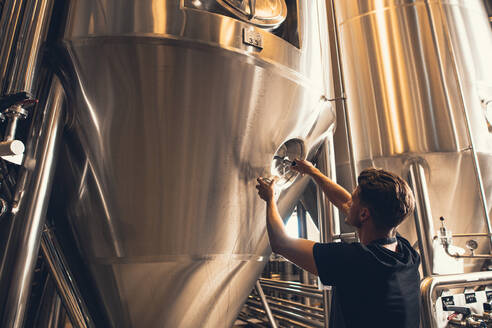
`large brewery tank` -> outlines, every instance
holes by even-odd
[[[349,186],[353,175],[368,166],[385,167],[406,177],[421,172],[426,183],[429,207],[420,209],[419,216],[431,211],[430,224],[420,233],[428,235],[428,244],[420,246],[429,250],[424,254],[424,274],[444,273],[434,266],[432,238],[439,227],[439,216],[446,217],[448,228],[457,233],[490,233],[487,222],[492,201],[492,66],[487,54],[492,53],[492,34],[481,0],[458,0],[426,1],[422,0],[378,1],[334,0],[340,39],[340,49],[347,100],[346,120],[342,122],[336,136],[337,168],[340,181]],[[408,219],[398,230],[413,242],[417,241],[415,222]],[[465,272],[478,270],[482,262],[466,261]],[[478,241],[483,252],[489,252],[488,237],[479,237]],[[465,239],[455,239],[456,245],[464,248]]]
[[[85,0],[70,1],[61,46],[66,63],[63,67],[71,114],[62,144],[49,213],[61,227],[69,222],[77,250],[87,268],[112,327],[226,327],[231,325],[267,260],[270,251],[264,221],[264,205],[255,192],[255,178],[261,175],[271,175],[282,170],[282,163],[274,160],[274,156],[311,157],[333,126],[335,116],[327,101],[328,53],[324,1],[258,0],[253,11],[248,1]],[[282,214],[290,212],[308,180],[286,175],[279,201]],[[61,236],[67,250],[71,237]]]

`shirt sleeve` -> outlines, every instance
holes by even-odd
[[[361,256],[357,246],[353,244],[339,243],[316,243],[313,247],[313,255],[321,282],[325,285],[337,286],[345,281],[349,281],[357,268],[358,258]]]

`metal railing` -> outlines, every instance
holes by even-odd
[[[286,325],[305,328],[312,327],[320,328],[325,327],[325,312],[323,309],[323,292],[314,285],[310,285],[292,281],[283,281],[271,279],[261,278],[258,281],[262,289],[265,290],[268,307],[278,324],[282,323]],[[256,318],[269,316],[261,299],[261,295],[255,295],[251,294],[246,303],[246,307]],[[313,301],[308,304],[319,304],[319,306],[312,306],[282,297],[292,297],[292,296],[301,298],[306,297]],[[247,321],[247,316],[242,312],[241,319]],[[269,293],[276,296],[269,295]]]

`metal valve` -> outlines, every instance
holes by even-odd
[[[444,224],[445,219],[441,215],[440,219],[441,223],[441,228],[440,226],[439,233],[440,243],[444,246],[446,247],[452,244],[452,235],[451,231],[448,230]]]
[[[472,317],[468,317],[465,319],[459,319],[453,318],[449,320],[449,323],[454,327],[463,327],[468,328],[472,327],[481,328],[487,328],[487,324],[483,321],[474,319]]]
[[[0,197],[0,218],[2,218],[3,217],[5,213],[7,213],[9,206],[8,207],[8,202],[2,197]]]
[[[25,147],[23,142],[15,139],[18,121],[24,119],[28,116],[28,112],[25,108],[33,105],[39,101],[32,96],[32,95],[26,92],[20,92],[0,98],[0,109],[5,109],[1,115],[0,119],[3,121],[8,119],[8,123],[3,141],[0,141],[0,157],[16,164],[21,164]]]

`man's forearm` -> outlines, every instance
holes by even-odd
[[[274,199],[267,201],[266,212],[267,229],[270,242],[273,251],[278,252],[279,247],[281,247],[284,241],[287,236],[283,222],[278,210],[276,203]]]
[[[298,238],[292,238],[287,235],[282,219],[278,211],[275,201],[271,201],[267,202],[267,229],[271,245],[272,251],[284,257],[290,261],[316,275],[318,274],[317,269],[313,255],[313,249],[315,242],[306,239]]]
[[[324,175],[316,167],[310,175],[314,180],[321,188],[328,199],[339,209],[344,212],[348,211],[348,207],[350,206],[351,194],[345,189]]]

